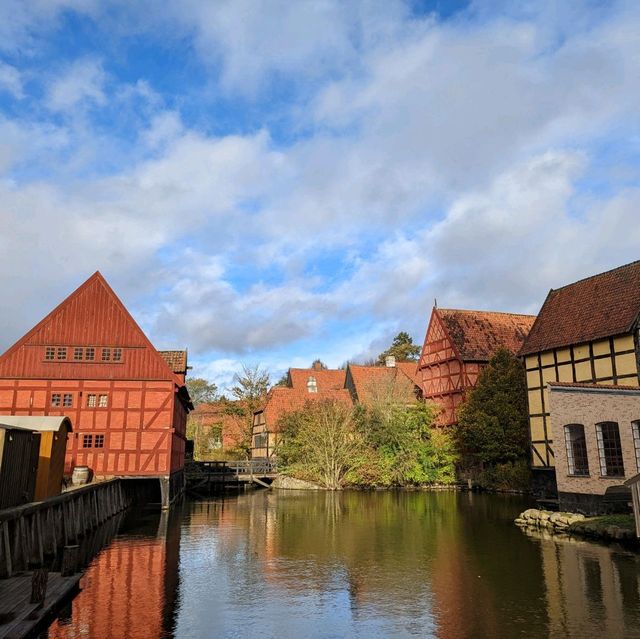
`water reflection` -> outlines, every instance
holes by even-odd
[[[67,623],[56,622],[49,631],[50,638],[93,637],[142,639],[228,637],[436,637],[444,639],[487,637],[640,637],[640,565],[637,555],[603,546],[525,535],[512,524],[514,516],[526,505],[516,498],[469,494],[405,492],[319,494],[258,492],[225,499],[188,503],[169,518],[142,521],[122,534],[91,565]]]

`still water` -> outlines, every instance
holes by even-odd
[[[260,491],[207,501],[188,501],[168,515],[139,514],[127,521],[114,541],[96,557],[81,581],[82,591],[44,636],[50,639],[266,638],[331,638],[434,637],[445,639],[498,637],[607,638],[640,637],[640,555],[597,544],[528,536],[511,522],[529,504],[515,497],[448,492],[346,492],[339,494]]]

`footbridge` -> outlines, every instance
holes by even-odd
[[[268,488],[277,474],[277,462],[266,459],[256,459],[245,461],[217,461],[187,462],[185,469],[187,485],[187,489],[195,492],[206,491],[225,486],[238,486],[254,484]]]

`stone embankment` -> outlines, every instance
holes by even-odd
[[[632,525],[632,518],[628,516],[609,516],[588,518],[581,514],[564,512],[556,512],[534,509],[528,509],[522,513],[515,520],[516,525],[525,528],[543,530],[556,534],[564,534],[608,540],[631,541],[637,539]]]
[[[280,474],[274,480],[271,485],[271,488],[275,489],[294,490],[323,490],[322,487],[314,483],[307,481]]]

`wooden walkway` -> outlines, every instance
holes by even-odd
[[[268,488],[277,475],[277,466],[275,461],[261,460],[237,461],[221,461],[191,462],[186,469],[187,489],[196,492],[224,486],[255,484]]]
[[[45,599],[42,604],[30,604],[32,589],[32,572],[26,572],[9,579],[0,581],[0,639],[21,639],[32,634],[38,629],[44,628],[56,613],[77,590],[81,572],[65,578],[58,572],[52,572],[48,574],[48,585]]]

